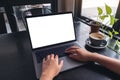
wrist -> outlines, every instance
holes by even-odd
[[[53,80],[54,76],[48,74],[42,73],[40,79],[41,80]]]
[[[89,61],[96,61],[97,55],[99,54],[95,53],[91,53],[89,56]]]

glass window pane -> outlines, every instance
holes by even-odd
[[[115,17],[117,9],[119,2],[119,0],[82,0],[82,8],[81,15],[87,17],[91,19],[99,21],[98,20],[97,18],[98,14],[97,7],[101,7],[103,10],[104,12],[105,10],[105,4],[109,5],[112,9],[112,15],[114,15]],[[107,22],[109,21],[105,20],[103,23],[107,25]]]
[[[4,7],[0,7],[0,34],[9,33],[11,33],[11,30],[8,20],[5,9]]]
[[[40,4],[28,5],[14,6],[13,7],[15,15],[14,13],[14,15],[16,19],[19,31],[22,31],[27,29],[25,28],[26,26],[24,18],[26,16],[33,16],[43,14],[48,14],[52,13],[51,8],[51,3],[47,3],[45,4]]]

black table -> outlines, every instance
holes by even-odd
[[[0,35],[0,80],[37,80],[36,78],[33,61],[32,58],[31,50],[30,46],[30,42],[28,38],[28,33],[25,31],[21,32],[9,34],[6,34]],[[119,75],[116,74],[101,66],[102,65],[95,64],[92,62],[89,63],[80,67],[63,72],[58,75],[55,79],[56,80],[91,80],[111,80],[109,79],[116,80],[120,80],[120,79]],[[78,22],[76,23],[75,23],[77,35],[78,36],[77,38],[82,47],[87,49],[91,51],[95,51],[94,50],[86,46],[85,45],[85,41],[88,37],[89,33],[89,26],[85,25],[84,23]],[[109,56],[115,58],[120,59],[120,56],[113,51],[108,48],[101,50],[95,50],[97,51],[101,54]]]

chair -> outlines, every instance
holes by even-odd
[[[30,9],[31,14],[34,16],[42,14],[43,10],[42,12],[42,8],[32,8],[34,9]]]
[[[35,16],[43,14],[42,8],[32,8],[34,9],[30,9],[23,12],[22,17],[23,23],[25,26],[26,28],[26,23],[24,18],[27,16]]]
[[[8,33],[7,32],[7,31],[5,23],[4,15],[3,14],[5,13],[0,13],[0,34]]]

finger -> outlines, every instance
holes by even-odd
[[[42,62],[45,63],[45,57]]]
[[[71,49],[73,50],[68,50],[64,52],[70,54],[77,53],[76,50],[77,49]]]
[[[45,57],[42,62],[42,67],[46,62]]]
[[[77,49],[78,51],[78,48],[75,48],[67,50],[64,52],[67,53],[76,52]]]
[[[46,61],[47,60],[51,59],[50,58],[50,55],[47,55]]]
[[[72,48],[79,48],[79,47],[74,45],[72,46],[70,47]]]
[[[57,56],[56,54],[55,59],[58,64],[58,55]]]
[[[59,64],[59,68],[61,69],[63,65],[63,60],[61,60]]]
[[[54,59],[54,54],[51,54],[50,57],[52,59]]]
[[[71,46],[71,47],[66,49],[66,51],[69,50],[74,49],[78,49],[80,47],[75,46]]]

